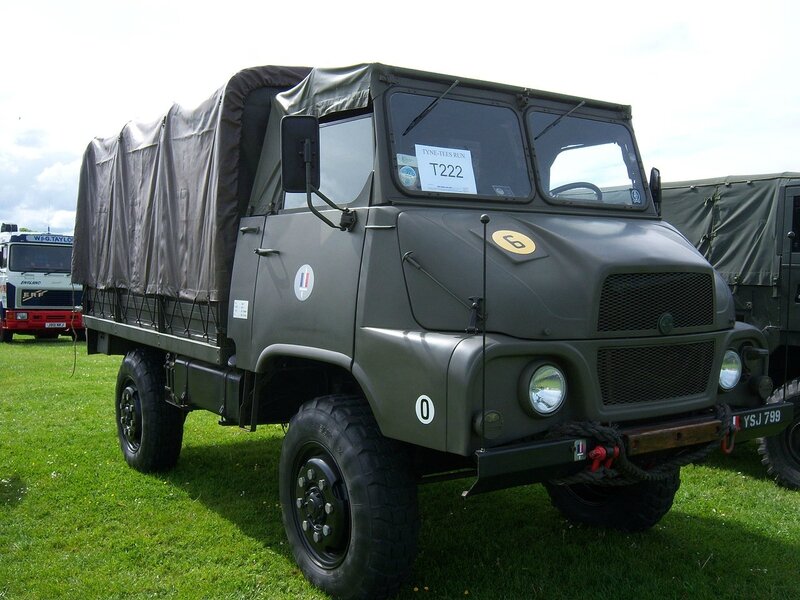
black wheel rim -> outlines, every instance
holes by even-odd
[[[123,440],[130,452],[137,452],[141,443],[141,412],[140,403],[137,390],[133,382],[127,381],[120,395],[119,402],[119,415],[118,419],[119,430]]]
[[[339,467],[326,448],[317,443],[308,443],[294,462],[294,480],[292,484],[294,509],[293,514],[295,527],[308,554],[317,565],[325,569],[333,569],[340,565],[346,556],[350,540],[350,504],[346,486]]]

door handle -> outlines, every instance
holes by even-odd
[[[256,226],[245,226],[240,228],[240,230],[239,230],[241,234],[253,233],[257,233],[260,231],[260,227]]]
[[[279,255],[280,251],[275,249],[261,248],[254,249],[254,253],[260,256]]]

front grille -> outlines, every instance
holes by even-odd
[[[602,399],[604,406],[632,404],[683,397],[703,393],[706,388],[714,362],[715,346],[713,341],[696,343],[658,346],[604,348],[599,350],[597,363]]]
[[[18,309],[31,308],[70,308],[81,305],[82,299],[82,290],[77,290],[74,292],[70,290],[49,290],[23,289],[19,291],[20,295]]]
[[[646,273],[612,274],[606,278],[601,293],[598,318],[598,332],[657,330],[659,318],[666,313],[672,314],[674,329],[712,325],[714,316],[713,278],[711,273]]]

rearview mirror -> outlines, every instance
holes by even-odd
[[[659,169],[653,167],[650,174],[649,187],[658,216],[661,216],[661,204],[662,198],[661,177]]]
[[[312,116],[284,116],[281,122],[281,165],[282,186],[285,192],[300,193],[306,193],[308,183],[314,189],[318,189],[320,185],[319,127],[317,118]]]

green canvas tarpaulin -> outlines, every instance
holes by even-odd
[[[774,284],[778,276],[778,258],[781,243],[777,238],[781,234],[778,226],[782,222],[781,205],[783,190],[786,185],[800,185],[800,173],[787,173],[747,176],[733,176],[711,179],[663,183],[662,215],[664,220],[676,226],[700,251],[730,285],[746,285],[769,286]]]
[[[128,123],[117,136],[94,139],[84,154],[79,187],[73,255],[73,282],[101,289],[120,288],[141,294],[157,294],[189,300],[224,301],[228,291],[240,217],[246,209],[274,96],[300,82],[311,70],[304,67],[267,67],[241,70],[204,103],[190,110],[175,104],[163,118],[147,123]]]

